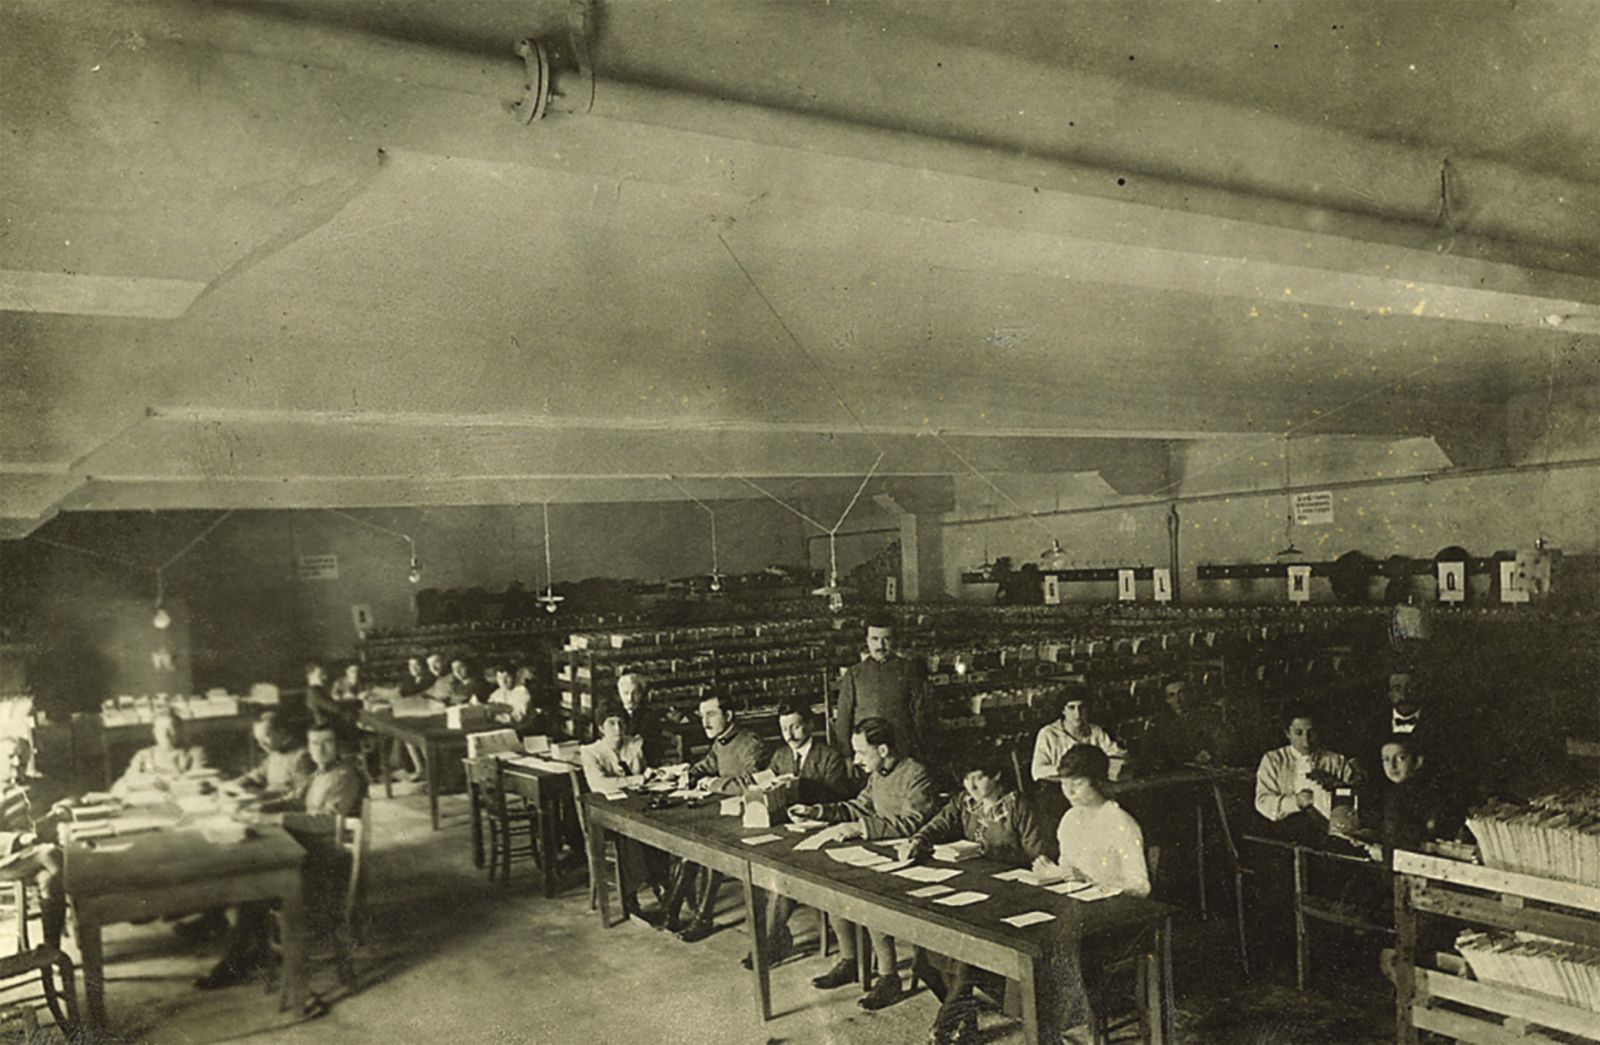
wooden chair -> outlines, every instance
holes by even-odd
[[[589,902],[590,910],[598,909],[600,889],[606,888],[610,875],[608,867],[620,866],[620,856],[614,839],[610,839],[603,851],[602,862],[596,866],[589,843],[591,828],[585,799],[590,790],[585,776],[581,769],[574,767],[569,772],[572,792],[580,830],[584,840],[584,847],[589,879]]]
[[[512,859],[538,860],[538,819],[540,811],[532,807],[522,796],[508,791],[503,763],[492,755],[469,760],[469,786],[477,787],[479,812],[487,824],[487,867],[491,882],[500,877],[503,885],[509,885]]]
[[[1089,994],[1091,1018],[1090,1025],[1092,1040],[1096,1045],[1104,1045],[1112,1032],[1138,1020],[1141,1007],[1140,989],[1144,984],[1140,971],[1146,959],[1142,940],[1118,954],[1111,955],[1095,969],[1085,969],[1085,981]],[[1113,1019],[1109,1000],[1119,981],[1132,984],[1134,1005],[1131,1011],[1123,1010]],[[1155,882],[1160,862],[1160,847],[1149,845],[1146,849],[1147,870],[1151,880]]]
[[[364,797],[357,817],[340,817],[335,828],[335,842],[350,856],[351,864],[345,892],[334,932],[335,955],[340,981],[346,988],[353,989],[356,982],[353,957],[354,950],[366,941],[365,899],[367,870],[370,862],[372,799]]]
[[[11,880],[14,907],[16,950],[0,959],[0,984],[37,975],[42,989],[41,995],[27,998],[42,997],[67,1041],[77,1041],[80,1023],[75,986],[74,966],[70,958],[57,947],[44,943],[34,945],[31,940],[29,925],[29,883],[20,877]],[[67,1012],[62,1012],[61,999],[64,994]],[[62,986],[57,987],[55,976],[59,972]]]

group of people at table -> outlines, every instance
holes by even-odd
[[[821,821],[829,841],[900,839],[898,859],[924,860],[938,844],[963,840],[976,843],[986,857],[1030,869],[1039,881],[1081,880],[1134,897],[1148,896],[1151,883],[1141,825],[1111,797],[1110,779],[1128,753],[1105,729],[1089,721],[1087,701],[1068,699],[1059,718],[1039,730],[1030,767],[1033,780],[1057,784],[1069,807],[1055,825],[1056,856],[1052,859],[1036,801],[1013,788],[1008,767],[977,747],[961,764],[937,767],[959,779],[962,789],[947,799],[920,755],[925,746],[923,694],[913,662],[895,655],[893,619],[871,618],[867,628],[867,656],[843,675],[833,740],[817,735],[810,708],[792,703],[779,706],[777,719],[782,742],[773,750],[739,722],[739,709],[728,698],[710,693],[697,707],[709,750],[695,763],[666,768],[661,716],[647,700],[648,681],[633,672],[620,676],[617,699],[602,702],[593,713],[599,737],[580,751],[588,788],[609,794],[673,775],[676,784],[713,793],[740,794],[764,770],[797,778],[799,801],[786,810],[793,819]],[[1448,830],[1447,805],[1423,773],[1417,728],[1420,712],[1398,676],[1382,716],[1387,730],[1378,746],[1386,784],[1372,799],[1383,812],[1365,833],[1334,809],[1336,791],[1365,781],[1358,761],[1320,748],[1313,711],[1293,709],[1284,724],[1287,745],[1262,755],[1256,779],[1255,807],[1266,820],[1292,829],[1344,832],[1379,858],[1384,850]],[[626,840],[621,854],[624,909],[637,918],[693,943],[711,934],[718,874]],[[992,974],[919,951],[917,974],[942,1000],[930,1036],[934,1043],[978,1041],[973,986],[998,996]],[[893,937],[867,926],[878,972],[858,1004],[870,1012],[892,1005],[904,994]],[[858,926],[836,917],[839,959],[811,982],[819,989],[839,989],[858,982]],[[781,895],[765,896],[767,937],[758,943],[770,963],[797,953],[788,925],[795,904]],[[1084,1015],[1077,965],[1058,966],[1072,981],[1040,994],[1056,999],[1041,1025],[1062,1030]],[[1184,747],[1176,727],[1153,734],[1149,763],[1208,763],[1214,755],[1195,742]],[[1167,688],[1168,728],[1186,713],[1181,682]],[[648,885],[659,906],[646,913],[638,897]]]
[[[206,751],[183,743],[183,720],[163,708],[151,720],[152,744],[137,751],[111,789],[111,798],[132,807],[159,805],[181,794],[215,793],[220,810],[241,810],[246,822],[279,824],[306,849],[301,893],[314,924],[327,925],[335,918],[349,872],[349,856],[336,842],[337,818],[358,816],[367,793],[367,777],[359,762],[343,754],[333,724],[267,710],[253,723],[253,736],[262,756],[254,769],[228,782],[209,772]],[[61,794],[62,788],[34,772],[31,743],[24,737],[0,738],[0,852],[0,880],[23,878],[38,884],[44,939],[51,947],[60,944],[66,914],[59,829],[87,799]],[[245,981],[270,960],[271,903],[254,901],[226,910],[214,910],[174,927],[179,936],[196,941],[224,935],[224,955],[209,972],[195,981],[199,989],[216,989]]]

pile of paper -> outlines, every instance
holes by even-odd
[[[1456,946],[1477,979],[1551,996],[1600,1014],[1600,949],[1526,933],[1482,932],[1468,930],[1456,939]]]
[[[958,862],[976,858],[982,854],[982,846],[977,842],[965,840],[935,845],[931,853],[934,859],[943,862]]]
[[[1477,839],[1486,866],[1583,883],[1600,882],[1600,784],[1544,795],[1524,805],[1495,800],[1474,811],[1466,823]]]

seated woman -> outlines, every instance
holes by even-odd
[[[645,764],[642,738],[628,735],[624,728],[625,714],[618,701],[606,700],[598,706],[595,716],[600,738],[580,748],[580,759],[588,789],[600,793],[617,793],[626,788],[641,786],[655,774]],[[621,839],[619,875],[622,885],[621,892],[624,911],[651,925],[657,925],[658,919],[647,918],[639,908],[636,892],[640,883],[648,883],[659,899],[668,877],[668,858],[658,850],[642,846],[632,839]]]
[[[164,709],[156,713],[151,725],[154,744],[135,753],[123,775],[113,784],[112,791],[119,796],[141,788],[167,789],[171,783],[189,773],[206,768],[208,760],[202,747],[182,747],[182,723],[170,710]]]
[[[924,859],[936,844],[965,840],[979,843],[985,857],[1024,867],[1046,854],[1044,835],[1027,801],[1008,785],[1002,770],[981,753],[964,769],[963,792],[953,797],[938,814],[899,847],[899,859]],[[1004,978],[940,954],[919,950],[915,964],[919,975],[942,1001],[930,1035],[934,1044],[977,1042],[977,1010],[971,993],[974,985],[999,998],[1004,990]]]
[[[1032,863],[1035,874],[1043,881],[1080,881],[1136,897],[1148,897],[1151,887],[1141,828],[1136,820],[1106,795],[1110,761],[1102,749],[1091,745],[1076,745],[1062,755],[1054,775],[1071,806],[1058,824],[1059,861],[1040,856]],[[1063,939],[1047,958],[1053,970],[1041,986],[1042,1012],[1047,1024],[1062,1029],[1081,1023],[1089,1016],[1076,939]]]
[[[0,881],[32,880],[40,891],[45,942],[53,947],[59,945],[65,920],[65,902],[61,879],[62,854],[54,839],[58,807],[48,805],[46,796],[40,794],[38,779],[31,773],[32,753],[31,742],[21,737],[0,737]]]
[[[496,689],[488,694],[482,701],[495,709],[498,720],[520,732],[532,731],[534,714],[532,697],[526,685],[517,679],[517,674],[509,663],[502,663],[495,666]]]
[[[262,792],[267,796],[282,796],[296,792],[314,773],[316,767],[305,745],[303,734],[297,736],[275,711],[267,711],[260,716],[253,727],[253,735],[265,755],[264,760],[254,769],[240,777],[237,782],[243,787]]]
[[[1332,812],[1334,789],[1342,784],[1354,785],[1364,782],[1364,775],[1357,762],[1343,755],[1320,748],[1315,715],[1309,709],[1297,708],[1286,712],[1284,732],[1289,744],[1264,753],[1258,766],[1255,789],[1255,807],[1264,818],[1279,825],[1279,833],[1312,841],[1325,835]]]

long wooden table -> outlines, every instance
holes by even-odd
[[[561,808],[575,799],[572,775],[579,770],[575,765],[561,771],[548,771],[507,762],[500,779],[506,790],[523,798],[535,808],[538,827],[535,839],[545,897],[554,897],[558,882],[557,856],[560,845],[557,830]],[[468,785],[473,867],[484,867],[480,788],[493,782],[479,777],[485,770],[482,764],[464,758],[462,762]]]
[[[447,725],[447,714],[398,717],[387,711],[363,710],[358,717],[361,727],[375,733],[423,749],[425,757],[425,776],[430,805],[431,824],[435,831],[440,828],[439,797],[443,760],[448,756],[459,757],[466,752],[466,737],[470,734],[506,728],[503,723],[494,722],[461,728],[452,728]],[[382,767],[386,797],[392,797],[392,746],[387,746],[383,754]]]
[[[133,807],[128,814],[159,817],[169,825],[135,834],[69,842],[64,845],[64,887],[73,916],[82,959],[89,1041],[101,1040],[106,1024],[104,965],[101,937],[102,925],[194,913],[246,902],[275,900],[281,903],[284,984],[282,1006],[300,1005],[306,990],[304,952],[305,918],[302,894],[303,847],[281,827],[264,823],[253,828],[256,836],[236,844],[211,844],[176,807]]]
[[[738,818],[719,816],[715,805],[652,810],[644,797],[615,800],[591,794],[586,799],[590,822],[591,867],[603,868],[604,835],[608,830],[704,865],[740,881],[753,940],[765,939],[764,910],[754,891],[763,888],[1015,980],[1022,987],[1024,1036],[1029,1045],[1039,1042],[1038,984],[1051,947],[1076,946],[1085,938],[1121,931],[1148,931],[1150,943],[1141,966],[1141,1015],[1147,1041],[1172,1041],[1170,906],[1150,900],[1121,896],[1086,903],[1033,886],[996,880],[992,875],[1012,868],[984,859],[954,865],[962,872],[944,883],[954,889],[989,893],[989,899],[966,907],[948,907],[906,895],[925,884],[840,863],[821,851],[796,851],[793,846],[804,837],[779,828],[768,830],[743,828]],[[753,990],[763,1020],[772,1017],[768,961],[762,947],[753,947]],[[1016,929],[1002,922],[1000,918],[1038,910],[1056,915],[1052,922]],[[611,926],[608,889],[599,888],[601,924]],[[740,839],[778,833],[779,840],[748,846]]]

